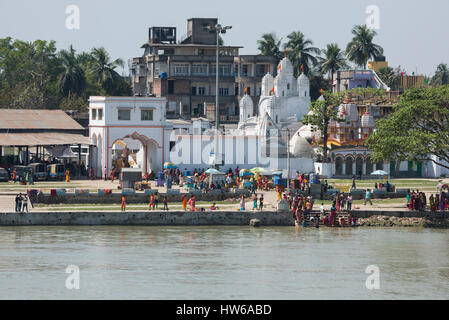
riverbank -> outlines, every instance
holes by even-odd
[[[116,211],[37,211],[17,214],[12,212],[0,214],[0,226],[40,226],[51,225],[55,226],[86,225],[144,225],[161,226],[165,225],[182,226],[200,225],[209,226],[242,226],[249,225],[252,219],[258,219],[261,226],[294,226],[295,222],[291,212],[265,211],[239,211],[235,210],[201,211],[194,212],[188,211],[150,211],[146,210],[138,211],[133,210],[124,212]],[[449,228],[449,212],[419,212],[411,211],[400,212],[371,210],[373,211],[355,211],[350,214],[357,219],[357,227],[420,227]]]

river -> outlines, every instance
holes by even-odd
[[[184,227],[81,226],[77,227],[0,227],[0,299],[7,299],[449,299],[449,230],[409,228],[336,228],[268,227],[259,228],[243,227]],[[367,289],[365,282],[372,275],[364,272],[370,264],[379,268],[379,289]],[[79,289],[66,289],[66,279],[74,274],[65,272],[68,265],[79,267]]]

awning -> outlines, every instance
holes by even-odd
[[[58,158],[78,158],[78,154],[73,152],[70,147],[64,146],[56,146],[54,147],[47,147],[45,148],[48,153],[52,156]]]
[[[68,145],[79,144],[90,145],[90,138],[84,136],[80,134],[75,134],[52,132],[45,133],[41,132],[42,133],[0,133],[0,146],[40,146],[63,145]]]

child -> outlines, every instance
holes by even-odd
[[[253,197],[253,210],[256,210],[257,208],[257,195],[256,193]]]
[[[263,194],[262,194],[259,199],[259,210],[262,210],[263,208],[263,203],[264,201]]]
[[[167,210],[168,212],[168,199],[166,195],[163,199],[164,206],[164,210]]]
[[[210,207],[210,210],[218,210],[218,207],[216,207],[216,203],[212,203],[214,204]]]

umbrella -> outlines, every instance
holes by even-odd
[[[164,169],[171,169],[176,168],[178,167],[174,164],[170,162],[165,162],[164,165]]]
[[[268,171],[264,168],[260,167],[255,167],[249,170],[253,173],[258,173],[260,174],[265,173]]]
[[[382,170],[377,170],[375,171],[374,171],[370,174],[373,175],[388,175],[388,173]]]
[[[221,172],[213,168],[210,168],[204,172],[207,174],[215,173],[219,173]]]
[[[250,176],[255,174],[250,171],[251,170],[246,169],[242,169],[241,171],[240,169],[239,176]]]

